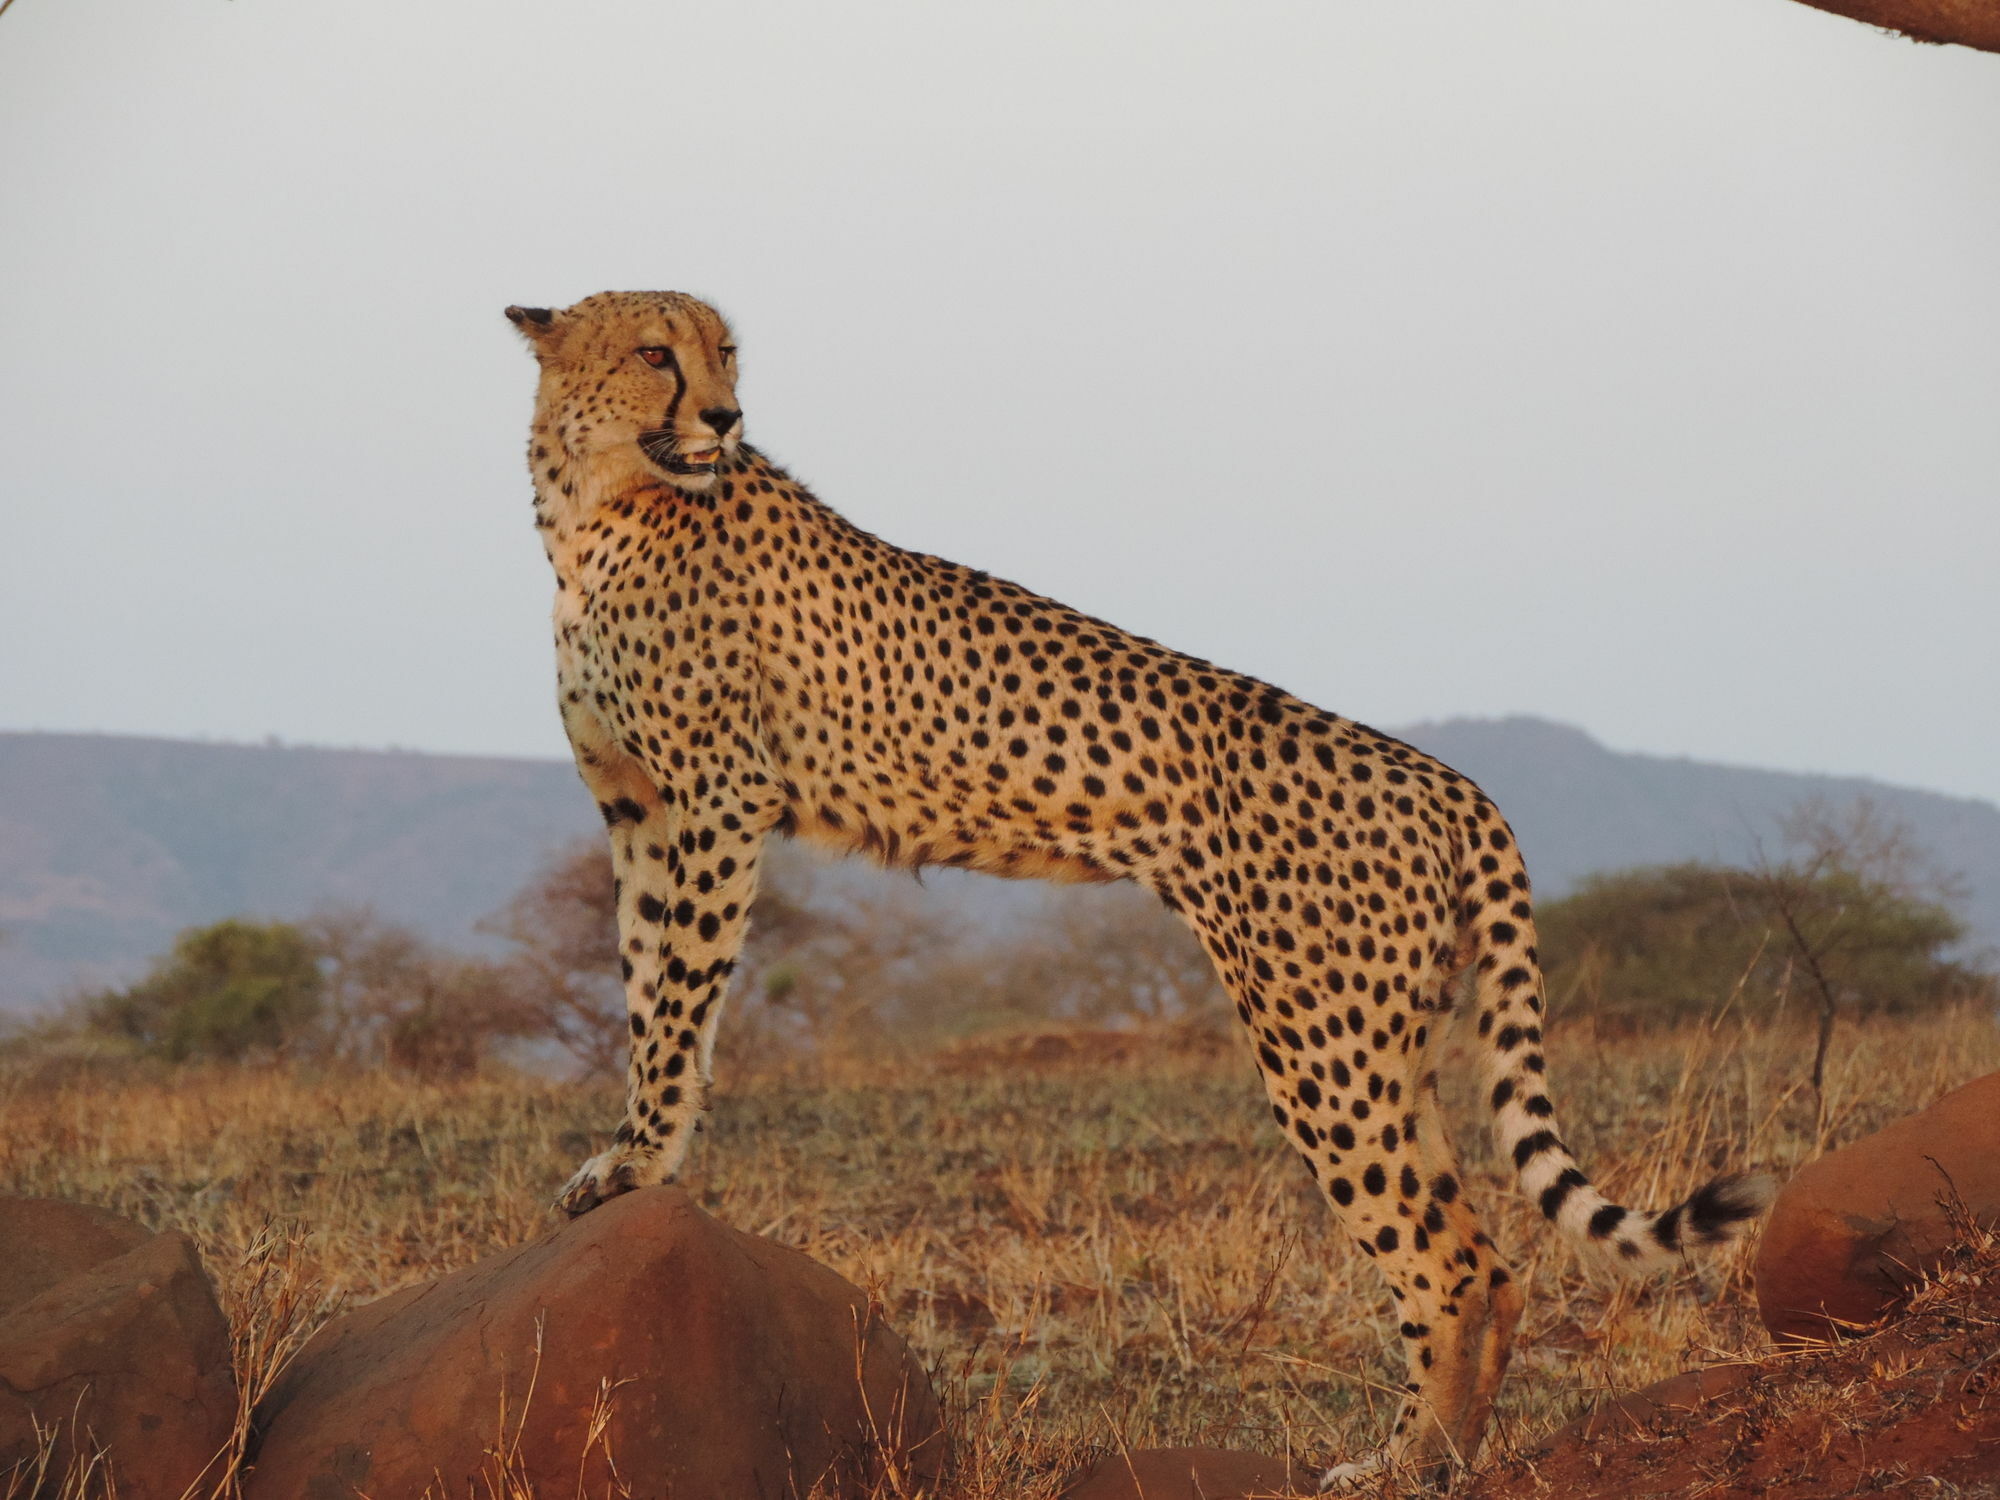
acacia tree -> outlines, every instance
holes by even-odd
[[[1220,1024],[1232,1011],[1211,961],[1193,935],[1148,891],[1122,884],[1069,893],[1040,927],[1003,946],[986,967],[986,1005],[995,1016],[1148,1026],[1211,1017]]]
[[[624,1067],[627,1034],[622,1022],[624,1007],[618,964],[615,881],[608,849],[601,838],[590,838],[559,851],[504,908],[480,924],[480,930],[509,941],[512,988],[528,1029],[562,1048],[587,1071],[615,1073]]]
[[[1843,806],[1808,801],[1780,821],[1785,852],[1741,868],[1695,863],[1615,872],[1585,880],[1573,895],[1540,908],[1537,924],[1553,1004],[1636,1022],[1713,1014],[1725,1005],[1770,1015],[1808,1004],[1818,1032],[1808,1081],[1824,1124],[1826,1058],[1841,1014],[1912,1013],[1954,1003],[2000,1001],[2000,981],[1958,952],[1967,930],[1952,909],[1960,883],[1935,871],[1905,828],[1863,799]]]
[[[748,939],[729,987],[731,1024],[722,1032],[726,1051],[837,1045],[878,1037],[886,1017],[898,1008],[898,984],[947,945],[934,920],[914,905],[821,889],[811,860],[787,846],[766,851]],[[559,1045],[589,1071],[614,1073],[624,1068],[627,1042],[618,948],[615,881],[605,842],[592,838],[561,851],[481,930],[509,941],[514,993],[531,1016],[534,1033]]]
[[[354,1064],[387,1066],[428,1077],[462,1076],[474,1072],[505,1042],[540,1039],[542,1022],[514,967],[446,950],[363,909],[322,914],[303,925],[325,977],[325,1006],[310,1040],[318,1054]]]
[[[1966,930],[1948,906],[1962,895],[1962,882],[1929,863],[1906,827],[1884,813],[1872,800],[1863,798],[1839,807],[1814,798],[1799,805],[1779,823],[1793,855],[1775,863],[1761,856],[1750,874],[1751,890],[1782,933],[1788,982],[1796,975],[1817,1006],[1817,1036],[1810,1081],[1815,1095],[1817,1130],[1825,1126],[1825,1062],[1841,1008],[1870,1008],[1889,987],[1885,982],[1916,959],[1933,969],[1932,989],[1963,996],[1975,987],[1991,1000],[1994,982],[1941,958],[1941,951],[1964,938]]]
[[[1210,962],[1190,934],[1147,894],[1127,887],[1077,892],[1036,925],[967,926],[960,906],[928,898],[919,883],[857,882],[794,845],[774,844],[765,851],[745,945],[730,983],[729,1015],[719,1046],[724,1057],[743,1058],[918,1043],[976,1030],[1066,1021],[1150,1023],[1229,1014]],[[604,844],[592,838],[559,853],[482,930],[505,938],[514,950],[503,966],[533,1034],[556,1042],[590,1070],[622,1069],[626,1046],[612,870]]]

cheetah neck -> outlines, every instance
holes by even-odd
[[[622,461],[609,454],[583,459],[561,456],[539,461],[535,474],[535,522],[553,551],[568,548],[597,512],[650,500],[671,489],[641,462]]]

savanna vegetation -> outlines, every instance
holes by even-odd
[[[1393,1328],[1386,1299],[1365,1260],[1340,1241],[1306,1174],[1270,1125],[1250,1061],[1234,1038],[1100,1029],[958,1045],[897,1059],[831,1055],[733,1071],[686,1183],[724,1221],[792,1244],[873,1292],[933,1369],[951,1407],[961,1464],[950,1494],[968,1500],[1048,1498],[1084,1451],[1157,1444],[1217,1444],[1327,1460],[1373,1441],[1394,1404]],[[617,1088],[497,1070],[443,1079],[281,1062],[17,1077],[0,1092],[0,1191],[81,1198],[196,1237],[233,1317],[246,1388],[260,1390],[299,1340],[341,1307],[465,1265],[549,1228],[551,1194],[617,1116]],[[1789,1171],[1827,1146],[1869,1131],[2000,1063],[2000,1036],[1988,1011],[1951,1008],[1916,1017],[1877,1016],[1835,1034],[1822,1111],[1810,1096],[1811,1025],[1741,1016],[1638,1033],[1571,1018],[1551,1049],[1566,1129],[1593,1170],[1628,1201],[1663,1203],[1726,1162]],[[1496,1458],[1525,1447],[1597,1399],[1707,1359],[1764,1349],[1740,1251],[1664,1284],[1612,1280],[1552,1238],[1483,1145],[1468,1065],[1445,1068],[1471,1185],[1507,1256],[1531,1278],[1531,1299],[1491,1447]]]
[[[61,1047],[175,1063],[264,1059],[392,1068],[429,1077],[463,1076],[496,1059],[588,1074],[616,1074],[625,1058],[611,867],[601,842],[589,841],[559,855],[482,928],[500,955],[454,954],[364,912],[334,912],[297,924],[236,919],[188,930],[136,985],[81,998],[15,1050],[44,1055]],[[2000,1003],[1995,975],[1966,953],[1951,882],[1930,873],[1904,833],[1864,804],[1839,812],[1804,806],[1787,823],[1788,854],[1744,868],[1695,863],[1603,873],[1537,911],[1553,1016],[1633,1027],[1679,1024],[1731,1010],[1760,1017],[1812,1016],[1823,1038],[1841,1016],[1919,1015],[1947,1007]],[[920,887],[860,893],[815,859],[787,847],[773,852],[733,990],[723,1054],[758,1058],[926,1048],[986,1032],[1057,1024],[1228,1029],[1229,1006],[1196,942],[1144,892],[1128,887],[1085,889],[1032,931],[966,932],[960,913],[923,901]]]
[[[1366,1448],[1383,1430],[1398,1379],[1388,1301],[1364,1260],[1342,1244],[1306,1173],[1271,1127],[1253,1066],[1199,953],[1143,898],[1079,908],[1040,942],[968,955],[921,905],[853,910],[804,867],[780,873],[766,894],[725,1033],[717,1107],[685,1182],[724,1221],[796,1246],[872,1292],[934,1370],[951,1409],[960,1460],[949,1494],[967,1500],[1052,1496],[1083,1454],[1126,1446],[1206,1444],[1291,1453],[1314,1464]],[[357,916],[290,926],[231,922],[186,935],[149,977],[0,1052],[0,1193],[76,1197],[195,1237],[232,1313],[245,1389],[256,1393],[313,1328],[341,1307],[459,1267],[548,1229],[552,1193],[619,1117],[617,994],[608,974],[610,886],[595,848],[563,858],[491,922],[501,955],[467,960]],[[1557,1012],[1549,1052],[1566,1135],[1612,1193],[1631,1203],[1663,1204],[1726,1164],[1785,1172],[2000,1065],[1993,979],[1954,951],[1948,907],[1847,825],[1755,871],[1686,867],[1609,877],[1542,909]],[[1665,1283],[1615,1281],[1554,1240],[1487,1149],[1469,1061],[1453,1056],[1443,1070],[1469,1182],[1505,1254],[1531,1278],[1531,1298],[1490,1451],[1504,1459],[1598,1400],[1703,1360],[1765,1348],[1740,1251]]]

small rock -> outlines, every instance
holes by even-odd
[[[1254,1454],[1208,1448],[1135,1450],[1109,1455],[1083,1472],[1062,1491],[1061,1500],[1247,1500],[1251,1497],[1309,1495],[1317,1491],[1317,1476],[1295,1472],[1287,1461]]]
[[[64,1470],[98,1450],[106,1454],[121,1500],[177,1500],[192,1485],[217,1479],[234,1430],[238,1407],[228,1327],[192,1242],[176,1231],[156,1234],[105,1210],[53,1200],[0,1199],[0,1493],[7,1493],[9,1473],[31,1472],[40,1440],[36,1428],[59,1430],[46,1490],[54,1495]]]
[[[434,1483],[440,1493],[614,1493],[620,1480],[637,1500],[862,1494],[886,1462],[934,1489],[945,1458],[941,1413],[924,1371],[857,1289],[800,1253],[717,1223],[677,1187],[632,1191],[537,1240],[430,1283],[392,1294],[330,1323],[302,1351],[256,1411],[257,1440],[244,1500],[417,1495]]]
[[[2000,1074],[1990,1074],[1944,1096],[1929,1107],[1807,1165],[1781,1190],[1764,1230],[1754,1272],[1760,1315],[1779,1340],[1836,1336],[1845,1324],[1870,1325],[1900,1304],[1910,1284],[1932,1267],[1956,1236],[1938,1200],[1954,1192],[1976,1222],[2000,1226]]]

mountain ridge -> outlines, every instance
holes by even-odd
[[[72,992],[129,980],[184,927],[236,914],[294,919],[327,909],[368,907],[439,942],[475,950],[492,943],[475,930],[558,851],[600,827],[589,798],[567,761],[26,731],[0,733],[0,1013],[33,1010]],[[1836,805],[1867,797],[1909,829],[1939,867],[1963,874],[1973,946],[2000,944],[2000,806],[1858,778],[1721,766],[1689,758],[1611,751],[1582,730],[1529,716],[1435,721],[1391,731],[1474,778],[1509,816],[1543,899],[1561,895],[1593,871],[1690,859],[1742,861],[1779,846],[1778,818],[1808,797]],[[1078,899],[1077,892],[942,871],[925,873],[926,899],[952,903],[979,929],[1030,921],[1054,899]],[[843,881],[908,880],[856,865]]]

